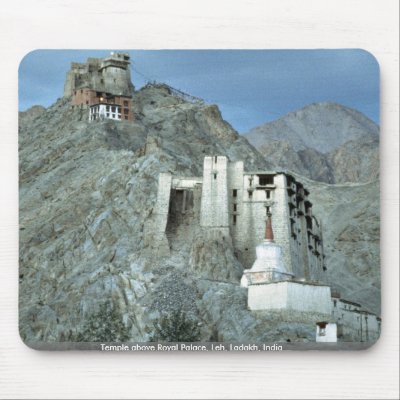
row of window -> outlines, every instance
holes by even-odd
[[[123,106],[125,107],[129,107],[129,102],[128,100],[124,100],[123,102]],[[103,94],[100,92],[96,92],[96,96],[100,98],[101,99],[103,98]],[[74,95],[76,95],[77,91],[75,89],[74,91]],[[82,90],[81,88],[80,93],[83,94],[83,89]],[[109,95],[108,98],[110,98]]]
[[[266,195],[266,199],[270,199],[271,197],[271,190],[265,190]],[[238,194],[238,189],[233,189],[232,197],[236,198]],[[249,190],[248,193],[249,197],[252,197],[253,193],[253,192]]]

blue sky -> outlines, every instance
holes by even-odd
[[[163,82],[219,106],[223,116],[238,132],[243,133],[256,126],[278,118],[291,111],[296,110],[314,102],[331,101],[356,109],[379,124],[379,67],[374,57],[366,51],[355,49],[337,50],[188,50],[133,50],[128,52],[131,56],[132,64],[131,77],[137,90],[146,83],[146,79]],[[89,57],[103,57],[118,49],[106,50],[37,50],[26,55],[19,66],[19,110],[23,111],[36,103],[47,107],[63,94],[64,79],[72,61],[83,62]]]

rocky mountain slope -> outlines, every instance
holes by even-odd
[[[313,203],[313,212],[318,215],[322,223],[323,229],[324,249],[328,268],[325,277],[325,282],[329,284],[346,298],[361,304],[367,309],[380,315],[380,218],[379,181],[362,184],[331,185],[309,180],[302,177],[303,182],[310,190],[310,198]]]
[[[175,311],[182,311],[199,329],[199,340],[260,342],[313,340],[315,316],[249,312],[246,308],[246,290],[238,286],[242,268],[234,256],[232,247],[222,238],[211,240],[190,227],[191,214],[178,228],[170,232],[171,249],[169,254],[160,255],[152,221],[157,191],[157,181],[160,171],[189,176],[201,176],[204,154],[223,154],[234,160],[244,160],[246,170],[268,169],[274,167],[227,123],[223,120],[216,106],[187,102],[173,95],[163,86],[147,86],[135,94],[136,119],[134,123],[107,121],[88,123],[86,112],[70,109],[68,99],[60,99],[53,106],[31,118],[21,115],[19,136],[20,178],[20,334],[27,343],[90,340],[90,328],[103,324],[100,315],[110,303],[114,312],[106,313],[111,318],[121,319],[127,330],[125,340],[146,341],[153,338],[165,315],[174,315]],[[379,309],[379,299],[369,299],[374,287],[379,292],[377,254],[377,227],[364,223],[364,216],[374,218],[377,211],[369,200],[373,190],[371,185],[347,186],[343,188],[311,182],[317,215],[326,214],[325,220],[328,261],[329,279],[341,289],[343,294],[366,300],[375,311]],[[367,265],[358,260],[360,255],[367,260]]]
[[[253,129],[244,136],[261,152],[268,161],[278,167],[295,171],[314,180],[330,183],[361,182],[369,182],[379,177],[379,129],[376,124],[357,111],[334,103],[316,103],[307,106],[298,111],[290,113],[272,122],[264,124]]]

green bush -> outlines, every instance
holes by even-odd
[[[111,303],[104,303],[100,305],[99,310],[88,317],[85,322],[81,331],[78,332],[74,341],[79,342],[120,342],[127,341],[130,337],[129,331],[122,320],[122,316]]]
[[[197,320],[189,316],[181,310],[160,316],[162,317],[154,324],[155,331],[150,341],[182,342],[195,342],[200,340],[200,332]]]

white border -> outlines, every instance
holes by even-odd
[[[399,105],[398,44],[399,5],[397,0],[219,0],[192,1],[188,0],[119,0],[115,2],[100,0],[44,0],[38,1],[18,0],[2,5],[0,17],[0,46],[1,50],[0,99],[0,276],[0,398],[283,398],[397,398],[399,394],[398,374],[399,334],[398,316],[399,282],[398,235],[398,209],[399,205],[398,174],[399,141],[398,130]],[[360,352],[229,353],[125,354],[40,352],[29,349],[19,340],[17,326],[18,198],[17,139],[17,70],[20,59],[29,51],[38,48],[322,48],[342,48],[365,48],[376,56],[381,67],[382,97],[381,127],[382,221],[383,332],[380,341],[369,350]]]

